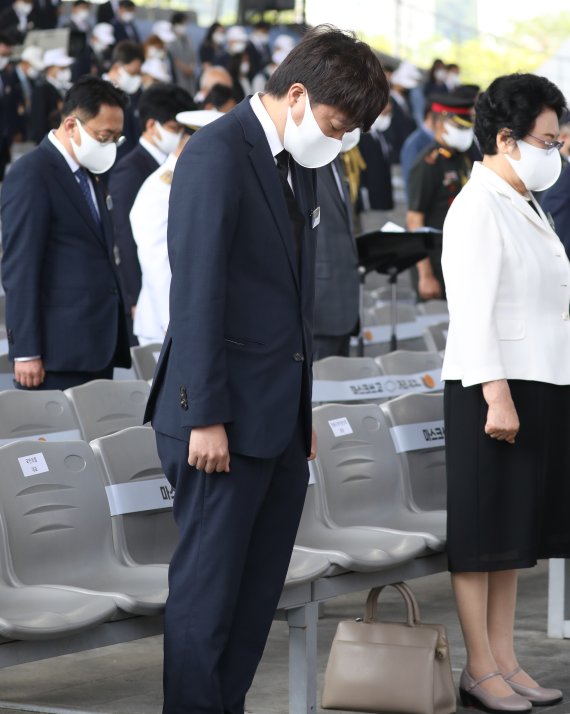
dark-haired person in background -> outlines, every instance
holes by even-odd
[[[188,34],[188,17],[186,13],[182,12],[176,12],[172,14],[170,22],[173,31],[176,36],[175,40],[169,43],[168,50],[174,66],[175,78],[175,83],[179,86],[187,90],[193,96],[196,92],[197,88],[196,73],[196,53],[191,40]]]
[[[168,244],[171,266],[170,321],[148,405],[147,420],[151,418],[164,471],[175,489],[174,512],[181,538],[171,563],[165,621],[165,714],[197,712],[243,714],[245,698],[261,656],[286,575],[308,483],[307,458],[316,455],[311,425],[312,332],[316,235],[320,216],[311,168],[327,165],[339,154],[344,133],[357,127],[367,130],[386,104],[389,88],[379,61],[369,46],[333,28],[318,28],[308,33],[273,74],[264,95],[255,95],[195,134],[178,160],[170,197]]]
[[[199,57],[202,70],[204,70],[211,66],[224,65],[227,58],[227,54],[224,50],[225,32],[223,25],[216,21],[209,28],[204,39],[199,48]]]
[[[129,325],[131,329],[134,308],[141,288],[141,271],[129,219],[129,214],[139,190],[148,176],[159,167],[178,146],[184,127],[176,121],[176,114],[194,109],[192,97],[183,89],[170,84],[156,84],[142,93],[138,107],[141,135],[135,148],[119,161],[112,171],[109,180],[109,190],[113,203],[112,215],[115,233],[115,240],[119,256],[119,269],[124,291],[123,296]]]
[[[207,110],[215,109],[224,113],[231,111],[237,104],[234,93],[233,88],[220,84],[216,84],[208,93],[203,102],[203,108]]]
[[[13,33],[6,31],[0,31],[0,182],[2,181],[7,166],[10,162],[11,158],[11,149],[12,137],[10,116],[12,112],[12,103],[11,99],[3,90],[5,84],[7,83],[11,70],[10,60],[13,49],[16,43],[16,39]]]
[[[110,23],[113,27],[115,36],[117,42],[128,40],[139,43],[141,39],[135,24],[136,6],[133,0],[120,0],[118,6],[115,17]]]
[[[46,137],[39,146],[16,162],[3,183],[1,199],[2,243],[2,281],[6,294],[6,320],[10,359],[14,361],[15,383],[23,389],[64,389],[98,378],[112,378],[114,366],[130,367],[129,346],[113,252],[113,229],[106,198],[97,177],[110,169],[116,157],[116,144],[122,135],[123,115],[127,100],[125,94],[101,79],[90,77],[79,81],[65,96],[60,126]]]
[[[570,315],[570,265],[560,241],[531,192],[553,186],[561,171],[557,137],[565,100],[559,89],[547,79],[529,73],[498,77],[477,101],[474,128],[484,159],[474,165],[470,180],[452,204],[444,225],[442,261],[450,315],[450,323],[442,375],[445,382],[445,420],[448,497],[447,553],[468,659],[459,683],[463,703],[496,712],[531,711],[532,704],[551,705],[563,698],[560,690],[543,688],[519,666],[513,643],[518,569],[533,567],[540,558],[570,558]]]

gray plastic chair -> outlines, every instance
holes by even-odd
[[[447,334],[449,327],[449,322],[442,322],[435,325],[428,326],[424,332],[424,339],[428,350],[435,352],[443,352],[445,349],[447,338]]]
[[[140,426],[130,428],[92,441],[91,446],[101,466],[108,489],[114,487],[118,494],[116,505],[117,515],[112,516],[113,531],[116,553],[122,561],[128,563],[169,563],[178,541],[178,533],[172,514],[172,490],[164,475],[157,450],[153,428]]]
[[[398,326],[405,324],[413,324],[417,326],[419,334],[420,328],[417,318],[416,310],[413,305],[398,303],[397,308],[397,328],[396,333],[398,337],[398,346],[400,349],[426,351],[426,343],[423,336],[411,337],[403,337]],[[371,312],[365,313],[366,318],[365,325],[370,326],[389,326],[391,323],[391,306],[387,304],[376,308]],[[390,349],[389,341],[375,344],[365,344],[365,355],[374,357],[388,353]]]
[[[441,370],[443,364],[443,360],[440,354],[436,352],[405,350],[399,350],[377,357],[375,360],[380,369],[382,375],[396,375],[417,374],[426,371]]]
[[[14,389],[0,392],[0,445],[23,439],[28,439],[37,441],[58,440],[81,440],[81,435],[78,422],[74,411],[63,392],[56,390],[34,391],[26,391]]]
[[[0,391],[14,389],[13,376],[13,365],[10,361],[7,354],[0,354]]]
[[[402,303],[414,306],[417,301],[417,295],[413,289],[401,286],[397,286],[397,299],[398,303]],[[375,289],[374,294],[376,301],[388,303],[391,301],[392,293],[392,286],[389,285]]]
[[[317,433],[319,449],[319,461],[323,475],[321,492],[324,500],[325,516],[333,523],[340,526],[369,526],[389,529],[395,533],[423,537],[428,547],[436,551],[442,550],[445,544],[445,530],[440,513],[416,511],[411,508],[400,465],[383,411],[376,405],[344,405],[330,404],[313,409],[313,423]]]
[[[322,489],[323,475],[317,462],[313,462],[317,481],[308,488],[304,507],[296,540],[296,545],[302,547],[316,549],[325,554],[332,566],[324,573],[329,577],[345,571],[370,572],[392,567],[397,564],[406,562],[426,552],[426,539],[422,536],[395,534],[385,529],[358,523],[354,525],[341,526],[331,520],[323,506]]]
[[[313,378],[316,380],[329,380],[339,381],[364,378],[377,376],[381,374],[380,370],[373,358],[367,357],[340,357],[332,356],[318,361],[313,364]]]
[[[285,582],[285,587],[297,585],[304,583],[311,582],[324,575],[330,569],[330,562],[324,554],[314,550],[295,546],[293,550]]]
[[[131,614],[150,615],[161,613],[167,597],[167,567],[160,565],[143,565],[130,567],[119,561],[114,551],[110,515],[102,476],[94,454],[85,442],[48,442],[41,445],[23,441],[0,447],[0,506],[13,572],[18,584],[63,587],[76,591],[108,596],[118,608]]]
[[[129,427],[142,425],[144,412],[150,389],[147,382],[140,380],[126,380],[122,381],[104,380],[95,380],[85,384],[66,390],[65,394],[72,403],[78,418],[82,436],[88,442]]]
[[[417,308],[418,314],[423,315],[440,315],[448,314],[448,305],[446,300],[435,299],[424,302],[418,303]]]
[[[446,486],[445,443],[443,425],[444,412],[442,392],[431,394],[409,394],[382,404],[381,408],[391,428],[404,426],[408,426],[407,433],[410,439],[409,450],[405,450],[398,454],[402,475],[409,488],[412,508],[427,511],[439,511],[443,529],[445,524]],[[422,441],[426,448],[417,448],[422,446]]]
[[[132,365],[137,378],[147,382],[153,379],[157,362],[157,358],[160,353],[162,347],[162,343],[154,343],[142,346],[136,346],[131,348]]]

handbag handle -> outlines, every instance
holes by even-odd
[[[411,627],[421,623],[419,606],[413,593],[406,583],[400,582],[385,586],[381,586],[371,589],[367,598],[364,622],[372,622],[376,621],[379,594],[387,587],[392,587],[396,589],[403,598],[407,608],[407,617],[406,624]]]

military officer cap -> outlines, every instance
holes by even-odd
[[[450,93],[449,94],[433,95],[430,96],[431,110],[434,114],[438,114],[446,118],[450,119],[459,126],[465,128],[470,128],[474,126],[473,117],[474,97],[457,96],[456,94]]]

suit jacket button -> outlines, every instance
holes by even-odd
[[[298,362],[302,362],[304,361],[304,357],[301,353],[297,352],[293,354],[293,359]]]
[[[185,387],[181,387],[180,390],[180,405],[183,410],[188,410],[188,403],[187,392]]]

